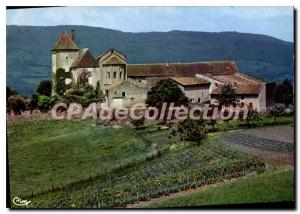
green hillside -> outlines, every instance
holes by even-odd
[[[234,32],[209,33],[205,32],[177,31],[163,32],[131,33],[95,27],[81,26],[53,26],[49,27],[33,26],[7,26],[7,85],[19,91],[25,96],[31,94],[35,89],[39,81],[50,78],[51,72],[51,63],[50,50],[53,46],[59,35],[64,30],[75,29],[77,33],[77,43],[80,48],[88,47],[95,56],[99,55],[108,49],[114,48],[124,53],[127,57],[128,63],[144,63],[185,62],[200,61],[223,60],[236,60],[240,71],[262,78],[268,81],[280,81],[286,78],[292,79],[293,75],[293,43],[280,40],[269,36]]]

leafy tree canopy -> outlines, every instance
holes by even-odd
[[[286,105],[292,104],[293,102],[293,87],[290,82],[290,81],[286,79],[277,87],[275,95],[275,102],[278,103],[284,103]]]
[[[180,88],[174,82],[170,80],[161,80],[148,92],[146,102],[148,105],[157,107],[161,107],[163,103],[169,103],[173,102],[175,106],[186,105],[188,104],[188,99],[184,94]]]
[[[42,94],[40,95],[51,96],[51,90],[52,84],[50,80],[44,80],[40,82],[37,88],[37,93]]]
[[[234,104],[235,104],[239,102],[238,98],[234,89],[231,84],[224,84],[221,89],[221,93],[217,98],[220,104],[220,105],[229,104],[227,105]]]

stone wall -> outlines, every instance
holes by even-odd
[[[108,105],[114,107],[129,107],[136,103],[144,103],[146,99],[147,95],[147,89],[145,88],[138,87],[137,85],[127,82],[129,81],[125,81],[107,91]]]
[[[179,87],[184,93],[188,98],[191,103],[201,103],[207,101],[209,96],[209,85],[203,85],[187,86],[183,86],[178,84]]]

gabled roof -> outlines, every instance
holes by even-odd
[[[236,94],[241,95],[255,95],[259,94],[262,86],[262,84],[240,84],[242,85],[238,85],[234,86],[234,87]],[[219,87],[214,88],[211,94],[213,95],[217,95],[221,94],[221,86],[217,86]]]
[[[113,54],[115,54],[123,60],[126,61],[126,56],[120,52],[114,49],[110,49],[106,51],[102,54],[97,57],[97,60],[102,61],[106,60],[107,58]]]
[[[238,70],[235,62],[231,61],[214,61],[210,62],[206,62],[184,63],[158,64],[127,64],[128,73],[128,77],[161,77],[165,76],[174,77],[193,77],[198,74],[210,73],[214,75],[226,75],[236,73]]]
[[[172,77],[174,78],[169,78],[171,79],[177,83],[183,86],[187,86],[200,85],[206,85],[211,83],[209,81],[194,77]]]
[[[88,49],[85,50],[84,49],[74,61],[71,66],[71,68],[85,68],[98,67],[98,62],[92,55]]]
[[[66,31],[65,31],[63,32],[62,32],[53,49],[52,50],[52,51],[59,50],[79,50],[77,46],[73,40],[71,39]]]

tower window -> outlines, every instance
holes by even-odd
[[[122,70],[120,73],[120,79],[122,79]]]
[[[122,92],[122,98],[125,98],[125,92]]]
[[[109,72],[107,73],[108,79],[110,79],[110,73]]]
[[[116,79],[116,72],[113,73],[113,78]]]

